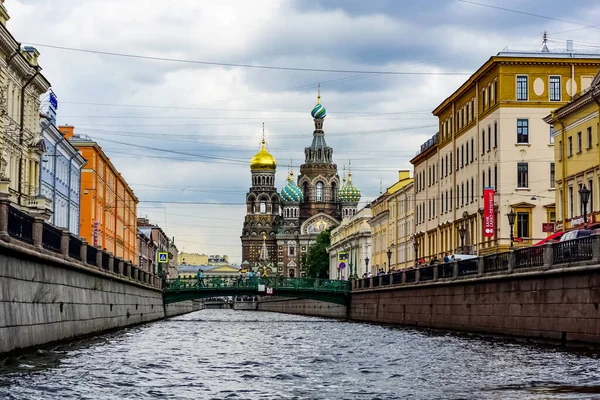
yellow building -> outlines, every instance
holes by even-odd
[[[177,263],[180,265],[184,264],[191,265],[229,265],[228,256],[226,255],[210,255],[194,253],[188,253],[180,252],[177,257]]]
[[[600,73],[595,77],[587,91],[571,102],[559,108],[544,119],[554,129],[554,157],[555,161],[554,177],[556,184],[556,203],[558,207],[556,218],[556,231],[563,231],[584,226],[583,207],[579,191],[584,187],[590,191],[589,199],[586,209],[589,222],[597,222],[600,208],[600,196],[597,192],[600,187],[600,140],[598,127],[600,123],[599,113],[600,109]]]
[[[413,180],[410,176],[410,170],[399,171],[399,180],[391,186],[378,198],[372,202],[371,206],[373,216],[369,222],[372,230],[372,242],[371,263],[373,274],[382,269],[386,271],[392,268],[396,269],[405,268],[412,264],[412,236],[414,223],[412,218],[413,208]],[[388,259],[388,251],[390,256]]]
[[[426,142],[412,162],[415,169],[415,229],[419,244],[419,256],[428,260],[434,256],[440,258],[446,253],[462,252],[482,255],[508,248],[510,244],[510,227],[506,215],[512,210],[516,213],[514,233],[519,245],[529,245],[547,236],[542,224],[552,221],[554,214],[554,191],[552,174],[554,162],[554,142],[551,130],[542,118],[588,87],[600,67],[600,54],[580,54],[574,51],[550,53],[545,49],[541,53],[502,52],[492,57],[432,112],[439,118],[439,133]],[[484,238],[482,226],[483,190],[486,186],[495,190],[495,229],[492,237]],[[462,240],[458,232],[464,226],[464,235]]]
[[[371,229],[369,223],[372,214],[370,207],[365,207],[357,213],[342,220],[341,224],[331,231],[330,245],[327,250],[330,257],[330,264],[329,275],[330,279],[348,279],[353,274],[361,277],[370,270],[367,265],[367,260],[370,256],[371,238]],[[340,254],[345,254],[344,267],[340,269]]]

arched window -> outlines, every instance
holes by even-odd
[[[304,182],[303,185],[303,197],[305,201],[308,201],[309,199],[309,186],[308,182]]]
[[[323,201],[323,184],[322,182],[318,182],[316,186],[316,201]]]
[[[266,214],[266,203],[265,201],[261,201],[260,206],[260,213],[262,214]]]
[[[320,149],[318,149],[318,157],[317,155],[318,161],[320,161],[322,160],[322,150]]]

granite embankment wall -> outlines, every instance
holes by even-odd
[[[315,300],[277,297],[262,297],[258,303],[257,310],[264,311],[284,313],[332,318],[342,319],[346,319],[347,315],[347,310],[346,306],[330,303]]]
[[[156,320],[169,316],[190,312],[194,308],[192,302],[164,306],[160,289],[134,279],[31,246],[10,239],[0,241],[0,353],[107,330]]]
[[[349,316],[351,320],[463,331],[516,336],[571,342],[600,343],[600,266],[567,267],[547,270],[541,269],[478,277],[441,279],[436,282],[419,282],[353,291]]]

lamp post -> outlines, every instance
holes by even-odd
[[[463,222],[459,228],[459,233],[461,241],[461,253],[465,254],[464,253],[464,240],[466,233],[466,228],[464,222]]]
[[[388,273],[390,272],[391,268],[391,259],[392,253],[391,248],[389,248],[386,254],[387,254],[388,260]]]
[[[365,268],[368,275],[368,268],[369,262],[370,260],[368,256],[366,256],[365,259]]]
[[[514,237],[514,229],[513,231],[516,214],[512,208],[508,214],[506,214],[506,215],[508,219],[510,228],[510,245],[511,249],[513,247]]]
[[[414,245],[415,255],[415,267],[418,263],[418,257],[419,243],[416,237],[414,239],[413,247]]]
[[[587,229],[587,206],[590,196],[591,193],[589,189],[584,185],[583,186],[579,191],[580,198],[583,206],[583,208],[584,228]]]

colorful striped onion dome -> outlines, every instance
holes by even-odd
[[[319,101],[319,103],[315,105],[311,112],[312,117],[316,119],[323,119],[326,117],[327,113],[326,108],[322,106]]]
[[[342,187],[339,192],[339,200],[344,203],[358,203],[361,198],[361,193],[359,189],[355,187],[352,183],[352,175],[349,171],[347,182],[344,177],[344,183]]]
[[[294,181],[293,177],[293,173],[291,170],[289,176],[287,180],[287,184],[281,191],[280,196],[284,202],[301,202],[303,199],[303,194],[301,189]]]

